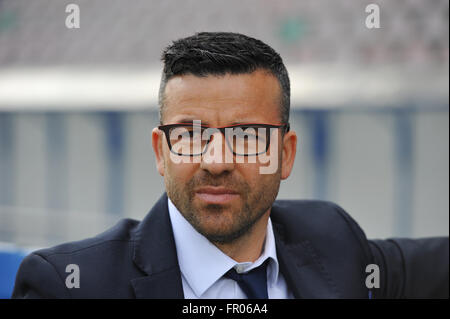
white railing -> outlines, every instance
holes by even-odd
[[[106,213],[73,211],[54,211],[41,208],[0,206],[0,241],[13,243],[21,247],[36,248],[47,247],[69,241],[79,240],[94,236],[104,231],[116,223],[121,218]]]

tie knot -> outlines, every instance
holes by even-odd
[[[268,299],[267,286],[267,274],[266,270],[268,261],[267,259],[264,263],[246,273],[237,273],[234,268],[230,269],[224,276],[227,277],[237,282],[240,287],[246,294],[249,299]]]

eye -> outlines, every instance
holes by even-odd
[[[242,127],[238,127],[234,130],[234,134],[237,138],[246,139],[244,138],[251,139],[257,139],[258,137],[258,130],[255,128],[248,126],[244,126]]]
[[[187,129],[183,131],[180,135],[181,137],[192,138],[194,134],[194,131],[191,129]]]
[[[184,130],[182,134],[180,135],[183,137],[193,139],[201,139],[204,131],[204,128],[203,128],[199,126],[188,126],[190,127],[185,127],[183,128]]]
[[[170,138],[175,141],[181,140],[182,139],[186,140],[187,139],[191,139],[196,135],[194,130],[193,130],[192,126],[178,126],[180,127],[175,127],[170,130]]]

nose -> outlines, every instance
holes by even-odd
[[[226,144],[224,136],[221,132],[215,132],[211,137],[211,139],[204,154],[203,154],[201,159],[200,168],[205,170],[214,175],[219,175],[225,172],[231,172],[234,168],[234,156],[232,152]]]

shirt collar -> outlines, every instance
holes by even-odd
[[[238,263],[220,250],[205,237],[196,231],[193,227],[181,214],[169,198],[168,205],[170,218],[173,230],[177,253],[180,269],[184,277],[196,295],[199,297],[207,290],[229,270],[234,267],[239,272],[245,272],[257,267],[263,263],[266,259],[271,258],[267,269],[268,281],[268,287],[275,285],[278,279],[279,267],[276,255],[275,240],[270,217],[268,223],[264,250],[261,256],[253,263]]]

